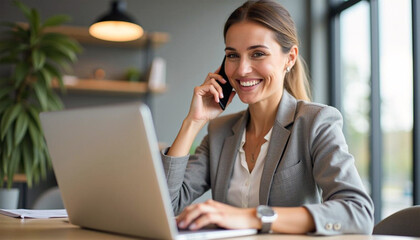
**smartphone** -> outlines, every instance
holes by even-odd
[[[221,83],[217,80],[216,80],[221,86],[223,90],[223,94],[224,98],[219,99],[219,104],[223,111],[225,109],[231,93],[232,92],[232,88],[231,84],[230,84],[225,72],[225,61],[226,57],[224,57],[221,65],[220,70],[218,74],[222,76],[227,82],[224,84]]]

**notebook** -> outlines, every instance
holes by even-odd
[[[82,227],[134,236],[163,239],[205,239],[220,238],[256,234],[256,229],[234,230],[217,229],[186,232],[180,233],[177,228],[174,217],[150,110],[147,106],[141,103],[124,104],[76,109],[62,111],[41,113],[40,117],[56,177],[69,218],[71,223]]]

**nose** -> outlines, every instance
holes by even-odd
[[[249,59],[245,58],[241,58],[238,64],[237,69],[237,74],[241,76],[244,76],[251,72],[252,72],[252,65]]]

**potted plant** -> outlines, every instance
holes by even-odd
[[[6,29],[0,37],[0,64],[9,66],[11,70],[9,76],[0,78],[0,189],[3,188],[5,178],[7,183],[7,188],[12,188],[13,176],[20,171],[26,175],[28,187],[46,177],[47,169],[51,168],[51,164],[39,118],[39,112],[60,109],[64,106],[52,87],[53,82],[57,81],[62,91],[65,91],[62,76],[62,70],[69,70],[70,63],[74,62],[81,49],[80,45],[74,40],[62,34],[44,31],[47,27],[57,26],[69,20],[69,16],[61,15],[56,15],[42,22],[37,10],[29,7],[18,1],[13,2],[19,8],[27,20],[29,24],[22,24],[10,22],[1,23]]]

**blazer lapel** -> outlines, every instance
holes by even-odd
[[[277,112],[276,120],[274,124],[266,157],[262,175],[260,185],[259,197],[260,203],[265,205],[269,203],[268,202],[269,194],[274,173],[282,157],[283,152],[287,144],[290,135],[290,131],[285,128],[293,122],[297,104],[296,99],[289,94],[285,89]]]
[[[223,146],[218,167],[217,174],[215,181],[215,188],[213,194],[213,199],[220,202],[226,203],[227,199],[227,193],[233,170],[233,167],[238,153],[243,131],[246,125],[249,116],[249,112],[245,110],[244,114],[236,124],[232,126],[233,135],[226,137]]]

